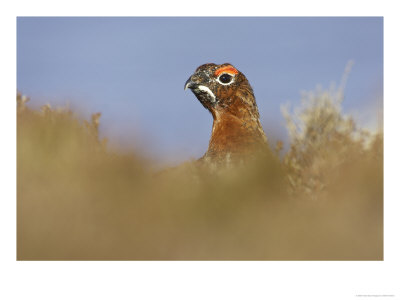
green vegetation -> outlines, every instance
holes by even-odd
[[[383,260],[383,133],[372,133],[358,128],[352,118],[341,115],[340,106],[342,95],[340,88],[329,91],[322,90],[303,95],[303,105],[293,114],[285,112],[291,143],[289,151],[279,158],[279,153],[265,155],[244,166],[214,171],[206,167],[199,168],[192,161],[154,175],[150,163],[142,158],[139,153],[121,154],[107,150],[107,142],[98,138],[99,114],[95,114],[90,122],[82,122],[68,109],[52,109],[47,105],[39,111],[30,109],[25,105],[27,98],[17,95],[17,256],[19,260],[341,260]],[[277,153],[282,145],[277,145]]]

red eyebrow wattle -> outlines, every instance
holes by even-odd
[[[221,73],[238,74],[238,70],[237,70],[232,66],[226,66],[221,68],[220,68],[216,70],[214,74],[216,75],[214,76],[217,76],[221,74]]]

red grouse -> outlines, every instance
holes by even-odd
[[[203,106],[212,113],[213,119],[212,133],[207,152],[201,159],[216,161],[224,160],[228,158],[242,157],[261,149],[267,145],[267,140],[259,119],[259,114],[252,88],[244,75],[229,63],[218,65],[211,63],[199,66],[185,84],[185,90],[189,87]]]

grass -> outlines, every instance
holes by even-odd
[[[277,144],[276,151],[262,156],[245,166],[214,172],[206,167],[198,168],[192,161],[154,175],[151,164],[138,153],[122,154],[107,150],[107,140],[99,140],[98,129],[100,114],[93,115],[90,121],[81,121],[69,109],[55,109],[45,106],[40,110],[33,110],[26,106],[27,98],[17,94],[17,260],[383,260],[383,133],[372,133],[359,128],[351,118],[342,115],[340,108],[342,93],[340,88],[327,91],[319,90],[303,94],[303,105],[291,114],[287,108],[284,113],[291,139],[290,149],[286,154],[279,153],[283,145]]]

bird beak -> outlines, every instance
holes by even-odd
[[[196,84],[193,82],[192,81],[192,77],[190,77],[185,83],[184,90],[188,89],[187,88],[191,89],[191,88],[195,87]]]

